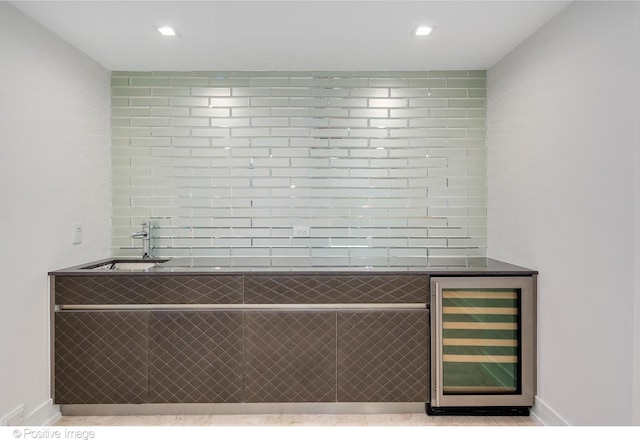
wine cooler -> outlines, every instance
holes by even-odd
[[[535,334],[536,276],[521,277],[432,277],[431,282],[431,398],[427,405],[427,414],[495,414],[528,415],[534,399],[535,389]]]

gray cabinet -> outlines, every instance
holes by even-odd
[[[55,313],[55,402],[59,404],[138,403],[177,403],[242,402],[242,369],[242,313],[219,311],[75,311]]]
[[[336,400],[336,313],[319,311],[258,311],[244,313],[244,338],[245,361],[244,382],[245,402],[332,402]]]
[[[63,312],[55,313],[55,343],[54,347],[55,365],[55,403],[60,404],[74,403],[93,404],[128,403],[144,403],[148,401],[148,327],[149,313],[144,311],[136,312],[123,311],[97,312]]]
[[[429,325],[425,304],[428,300],[428,276],[409,274],[285,274],[145,276],[127,275],[83,276],[58,276],[54,281],[53,297],[58,309],[54,313],[54,397],[57,404],[327,402],[424,402],[428,401]]]
[[[337,400],[341,402],[424,402],[428,401],[429,367],[429,339],[428,310],[398,310],[380,311],[376,310],[342,311],[337,312]]]
[[[429,342],[428,311],[424,310],[368,310],[328,312],[305,312],[273,311],[245,313],[245,402],[426,402],[428,398],[429,370]]]

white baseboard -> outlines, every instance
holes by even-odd
[[[531,416],[537,420],[540,423],[546,426],[569,426],[570,424],[548,405],[537,396],[536,395],[534,405],[531,410]]]
[[[46,401],[25,417],[24,426],[50,426],[56,423],[62,416],[59,405],[54,405],[52,399]]]

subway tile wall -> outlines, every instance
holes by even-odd
[[[464,264],[468,257],[486,255],[486,71],[433,71],[425,72],[118,72],[112,73],[113,244],[113,256],[140,256],[142,243],[130,237],[144,220],[151,219],[153,255],[161,257],[205,257],[209,265],[229,267],[415,267],[444,264]],[[308,227],[309,237],[293,233],[297,226]]]

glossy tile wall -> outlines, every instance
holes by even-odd
[[[116,72],[112,74],[113,243],[113,255],[140,256],[140,242],[129,238],[143,220],[151,218],[154,256],[208,257],[210,264],[221,266],[348,266],[422,266],[439,262],[463,261],[468,256],[486,255],[486,73],[482,71],[435,71],[421,72]]]

